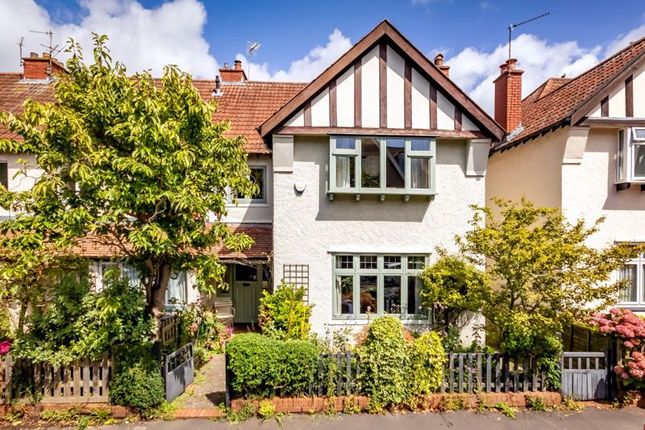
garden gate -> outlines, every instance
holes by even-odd
[[[184,346],[169,354],[163,354],[163,376],[165,383],[166,400],[170,402],[176,398],[184,392],[187,386],[193,383],[194,379],[194,367],[193,344],[189,343]]]
[[[561,392],[564,397],[572,397],[577,400],[598,400],[607,399],[609,394],[608,371],[608,366],[606,354],[602,352],[564,352],[562,356],[561,367],[562,377]]]

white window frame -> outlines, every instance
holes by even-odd
[[[231,191],[227,192],[227,206],[255,206],[267,205],[268,201],[267,195],[268,191],[268,180],[267,175],[268,169],[266,165],[248,165],[251,170],[263,170],[263,182],[261,186],[262,190],[262,199],[244,197],[242,198],[237,198],[237,205],[235,203],[235,197]]]
[[[335,136],[330,136],[330,146],[328,188],[329,197],[333,200],[333,194],[353,194],[358,196],[362,194],[393,195],[403,195],[407,197],[414,195],[433,196],[436,192],[436,139],[429,137],[383,136]],[[387,165],[387,139],[394,139],[405,140],[405,176],[403,188],[387,187],[386,169]],[[372,139],[379,142],[380,159],[379,170],[380,187],[361,187],[362,170],[361,161],[362,139]],[[355,158],[354,187],[341,187],[336,184],[336,158],[341,156]],[[411,160],[417,158],[429,159],[429,167],[428,176],[429,188],[411,188]],[[412,151],[412,140],[426,140],[429,144],[429,151]],[[341,139],[355,139],[354,149],[336,148],[336,140]]]
[[[645,131],[645,127],[631,127],[619,130],[617,134],[616,179],[616,183],[645,183],[645,176],[636,176],[635,171],[635,155],[637,147],[645,146],[645,137],[637,137],[637,131]]]
[[[636,301],[619,301],[618,305],[622,307],[645,307],[645,253],[643,253],[625,263],[626,267],[630,265],[636,267]],[[616,273],[616,279],[619,280],[620,273]]]
[[[392,252],[394,253],[332,253],[332,319],[337,320],[367,320],[369,316],[374,317],[385,315],[399,317],[404,320],[415,319],[427,319],[427,315],[416,310],[412,312],[408,309],[408,278],[417,278],[428,264],[429,255],[421,253],[403,254]],[[360,312],[360,276],[377,276],[377,309],[368,314]],[[400,313],[385,313],[384,280],[385,276],[401,276],[401,309]],[[353,314],[343,314],[339,308],[339,292],[336,280],[338,276],[352,277],[353,289],[352,296]],[[377,268],[360,269],[360,257],[377,257]],[[385,268],[384,261],[385,256],[401,257],[401,267],[392,269]],[[352,268],[336,268],[336,259],[341,256],[350,256],[352,260]],[[408,262],[409,257],[422,257],[424,261],[424,267],[419,269],[410,268]]]

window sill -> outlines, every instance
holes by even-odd
[[[645,180],[633,180],[629,181],[619,182],[615,183],[616,192],[617,191],[621,191],[629,189],[632,185],[639,186],[640,186],[640,190],[641,192],[645,191]]]
[[[415,197],[419,196],[428,198],[428,200],[432,200],[437,193],[431,189],[407,189],[409,190],[401,189],[375,189],[363,188],[361,189],[345,189],[327,190],[328,200],[333,201],[336,195],[343,195],[354,196],[355,200],[359,201],[362,195],[371,196],[378,196],[380,201],[384,201],[387,196],[400,196],[405,202],[409,201],[411,197]]]
[[[365,316],[342,316],[334,315],[332,318],[333,322],[338,324],[347,323],[347,324],[364,323],[370,322],[377,318],[380,318],[384,316],[394,317],[399,319],[405,324],[428,324],[429,322],[427,316],[421,316],[389,314],[384,314],[380,315],[374,314],[369,317]]]

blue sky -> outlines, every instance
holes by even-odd
[[[149,68],[158,75],[165,63],[174,63],[198,77],[213,78],[217,68],[238,58],[242,59],[252,79],[307,81],[315,76],[383,19],[387,18],[423,52],[430,56],[443,51],[451,68],[451,77],[487,109],[491,107],[491,81],[506,51],[507,25],[549,11],[549,16],[516,29],[514,47],[521,66],[525,68],[525,94],[551,75],[573,76],[590,67],[630,41],[645,35],[645,7],[642,1],[619,0],[605,1],[393,0],[283,0],[209,1],[189,0],[0,0],[0,71],[17,70],[16,41],[25,36],[25,51],[42,50],[43,37],[28,30],[54,29],[56,43],[62,44],[70,35],[87,45],[92,30],[110,35],[114,56],[134,70]],[[244,57],[247,41],[259,41],[263,45],[252,59]]]

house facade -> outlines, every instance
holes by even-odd
[[[524,99],[520,97],[522,72],[512,60],[502,65],[500,76],[495,82],[496,119],[510,132],[506,139],[492,148],[485,188],[488,202],[493,196],[516,200],[526,197],[537,205],[560,208],[569,220],[574,221],[582,217],[590,223],[604,216],[599,232],[590,238],[590,245],[600,247],[616,243],[645,243],[645,39],[641,39],[589,70],[574,78],[551,78]],[[645,255],[635,257],[616,277],[630,280],[630,286],[620,293],[619,304],[637,311],[645,311]]]
[[[235,310],[235,322],[248,324],[257,321],[258,301],[262,291],[278,287],[283,282],[306,288],[306,300],[313,305],[312,330],[319,333],[338,327],[360,328],[371,318],[383,314],[399,316],[409,325],[425,326],[429,319],[420,311],[420,282],[417,275],[435,258],[437,246],[454,251],[454,236],[468,231],[472,204],[484,205],[486,196],[486,176],[489,148],[501,142],[505,131],[452,82],[441,55],[430,61],[387,21],[382,22],[309,84],[248,81],[240,61],[231,68],[225,65],[216,80],[193,82],[204,99],[219,104],[214,119],[230,121],[229,136],[244,136],[253,178],[259,184],[259,193],[239,199],[237,206],[231,202],[225,221],[233,230],[248,233],[256,243],[243,254],[220,250],[220,259],[227,264],[227,280],[230,288],[207,299],[215,301],[231,301]],[[21,103],[10,103],[5,95],[20,92],[23,101],[31,91],[38,91],[37,100],[52,96],[49,79],[36,82],[25,72],[0,77],[9,81],[0,87],[0,107],[17,112]],[[177,274],[167,299],[180,304],[198,299],[190,274]],[[88,243],[82,252],[94,259],[98,277],[103,267],[120,262],[108,249]],[[472,320],[471,329],[480,321]]]

